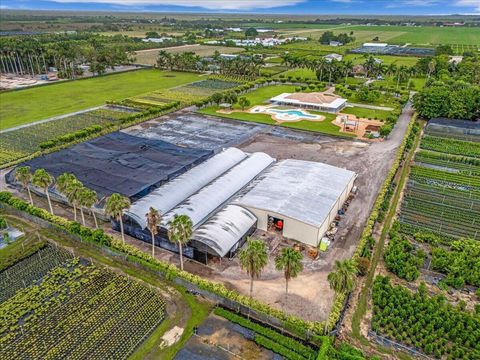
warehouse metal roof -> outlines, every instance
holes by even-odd
[[[151,206],[156,209],[162,214],[165,214],[187,198],[195,193],[237,164],[246,158],[247,154],[240,150],[235,148],[229,148],[193,168],[133,203],[129,210],[125,212],[125,215],[136,221],[142,228],[146,228],[147,224],[146,219],[146,214]]]
[[[159,140],[154,140],[130,135],[120,132],[114,132],[29,161],[23,164],[31,167],[33,171],[42,167],[55,177],[67,172],[73,173],[87,187],[96,191],[100,197],[118,193],[130,197],[139,197],[146,194],[163,183],[185,172],[193,166],[202,162],[213,155],[213,151],[181,147]]]
[[[206,246],[206,247],[212,255],[223,257],[230,251],[257,222],[257,218],[248,210],[236,205],[228,205],[193,232],[191,240],[198,242]]]
[[[172,210],[165,214],[162,223],[163,227],[168,227],[168,223],[173,219],[174,215],[188,215],[192,221],[194,228],[201,224],[214,212],[249,183],[265,169],[274,162],[274,159],[264,153],[259,152],[248,155],[248,157],[211,183],[193,195],[188,198],[181,204]]]
[[[321,226],[342,193],[356,174],[351,171],[322,163],[289,159],[278,162],[261,174],[233,203],[241,206],[273,212],[315,226]]]

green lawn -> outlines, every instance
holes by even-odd
[[[371,55],[377,58],[383,60],[383,64],[387,65],[394,64],[398,66],[405,66],[412,67],[418,62],[419,58],[415,57],[402,56],[380,55]],[[344,60],[348,60],[352,61],[354,65],[361,64],[365,63],[366,59],[365,55],[355,54],[349,54],[344,57]]]
[[[370,109],[358,107],[347,107],[342,110],[343,113],[351,114],[361,118],[369,118],[374,119],[385,120],[389,116],[391,112],[390,111],[380,110]]]
[[[309,69],[293,69],[295,70],[290,70],[282,73],[285,77],[286,78],[291,75],[294,79],[299,76],[303,79],[306,79],[317,80],[316,73],[313,71]]]
[[[286,122],[279,126],[322,133],[339,136],[353,136],[350,134],[344,134],[339,132],[340,128],[337,126],[331,123],[335,118],[334,114],[310,111],[312,113],[322,115],[327,118],[321,122],[314,122],[306,120],[298,122],[290,123]],[[267,114],[253,114],[241,112],[234,112],[230,114],[218,113],[219,107],[213,106],[200,110],[200,112],[204,114],[232,119],[259,123],[271,125],[275,125],[276,121],[271,118],[271,115]],[[289,85],[279,85],[275,86],[269,86],[263,87],[245,95],[250,101],[252,106],[263,104],[272,97],[284,92],[294,92],[295,86]],[[238,103],[235,108],[239,108]]]
[[[153,70],[142,70],[117,74],[106,76],[49,85],[4,93],[0,93],[0,130],[68,113],[77,111],[104,104],[106,100],[119,100],[153,90],[169,88],[199,80],[199,75],[192,73],[170,72],[163,72]]]

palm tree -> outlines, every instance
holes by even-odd
[[[67,194],[67,190],[70,185],[75,181],[77,181],[77,179],[74,174],[70,173],[64,173],[58,177],[56,181],[56,185],[55,185],[58,191],[59,192],[67,198],[68,198]],[[76,221],[76,210],[74,206],[74,215]]]
[[[105,209],[105,213],[110,216],[119,221],[120,225],[121,235],[124,244],[125,242],[124,232],[123,225],[123,220],[122,218],[124,210],[128,209],[131,204],[129,198],[123,196],[117,193],[114,193],[107,199]]]
[[[67,198],[67,199],[73,207],[74,209],[74,221],[77,221],[77,213],[76,211],[80,201],[80,194],[82,190],[84,187],[82,183],[77,179],[76,178],[72,178],[66,185],[65,194]],[[82,217],[83,215],[83,211],[81,211],[82,213]]]
[[[152,241],[152,257],[155,257],[155,247],[154,243],[155,235],[158,234],[158,226],[160,225],[162,217],[160,213],[155,209],[152,207],[150,207],[149,211],[146,215],[147,221],[147,226],[151,233]]]
[[[27,166],[23,166],[16,169],[15,176],[16,180],[22,184],[23,188],[27,190],[30,202],[33,207],[33,201],[30,189],[29,184],[32,180],[32,175],[30,169],[31,168]]]
[[[253,282],[254,278],[259,278],[263,269],[267,265],[268,259],[267,248],[265,243],[261,240],[254,240],[248,237],[246,246],[242,248],[239,254],[241,268],[247,272],[251,279],[250,286],[250,298],[252,297],[253,289]]]
[[[178,244],[179,248],[181,269],[183,270],[183,251],[182,246],[188,242],[190,238],[193,231],[193,224],[190,218],[186,215],[175,215],[172,221],[170,221],[168,231],[168,236],[170,241]]]
[[[93,190],[83,187],[80,193],[80,205],[90,209],[90,211],[94,220],[96,229],[98,229],[98,224],[97,219],[95,213],[92,208],[98,201],[97,197],[97,193]]]
[[[329,273],[327,278],[329,282],[331,289],[338,293],[347,293],[353,290],[355,282],[355,277],[357,273],[357,268],[354,262],[348,259],[343,261],[336,260],[333,271]]]
[[[46,195],[48,202],[50,211],[52,215],[54,214],[50,198],[48,189],[50,185],[54,182],[54,178],[44,169],[37,169],[33,175],[32,179],[32,183],[36,186],[37,186],[43,189]]]
[[[299,273],[303,270],[303,266],[302,262],[303,256],[300,252],[292,248],[283,248],[281,252],[277,256],[275,259],[275,265],[277,270],[282,271],[283,269],[286,282],[285,304],[287,302],[288,290],[288,283],[291,278],[297,277]]]

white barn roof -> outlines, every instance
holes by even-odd
[[[265,169],[273,163],[275,160],[265,153],[258,152],[250,155],[244,160],[211,183],[193,195],[188,198],[178,206],[164,215],[162,225],[168,228],[168,222],[172,220],[175,215],[188,215],[192,221],[194,229],[203,222],[211,214],[237,193],[249,183]]]
[[[228,205],[193,232],[191,240],[196,241],[203,244],[213,251],[217,256],[224,257],[251,228],[257,221],[256,217],[248,210],[235,205]]]
[[[340,196],[345,190],[348,185],[357,176],[354,172],[322,163],[290,159],[277,162],[257,178],[234,203],[241,206],[274,212],[316,227],[321,226]]]
[[[142,228],[146,228],[146,214],[151,206],[156,209],[162,214],[165,214],[187,198],[195,193],[246,158],[247,154],[240,150],[235,148],[229,148],[216,155],[160,187],[144,197],[133,203],[129,210],[125,212],[125,215],[136,221]]]

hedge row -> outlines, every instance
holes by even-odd
[[[163,273],[167,279],[172,279],[176,277],[195,285],[199,288],[227,299],[234,301],[261,313],[274,317],[283,322],[286,328],[294,330],[296,335],[304,339],[308,339],[315,335],[319,336],[323,334],[325,324],[322,322],[317,322],[307,321],[274,308],[269,305],[241,294],[233,290],[229,290],[222,284],[211,281],[185,271],[180,270],[176,265],[155,259],[150,255],[129,244],[125,244],[120,240],[109,235],[100,229],[95,230],[85,227],[80,224],[52,214],[43,209],[35,207],[20,199],[15,197],[10,192],[0,192],[0,201],[15,208],[45,220],[70,233],[80,237],[85,241],[102,245],[122,254],[127,255],[130,260]]]
[[[259,345],[276,353],[280,355],[284,358],[290,360],[303,360],[308,359],[289,349],[274,341],[261,335],[256,334],[255,337],[255,342]],[[310,359],[315,359],[314,357]]]
[[[93,134],[100,133],[103,129],[103,127],[99,125],[92,125],[92,126],[70,133],[61,136],[54,139],[43,142],[39,146],[42,150],[54,147],[60,144],[65,144],[79,139],[83,139]]]
[[[294,352],[305,359],[315,359],[317,352],[311,348],[290,337],[283,335],[272,329],[261,325],[231,311],[219,307],[214,310],[214,313],[230,321],[255,332],[256,334],[269,339],[277,344]]]
[[[2,254],[0,258],[0,271],[2,271],[22,260],[29,257],[37,252],[47,246],[48,242],[45,240],[39,240],[41,241],[24,242],[22,248],[20,248],[16,251],[10,251],[6,254]],[[24,244],[27,243],[27,245]]]

